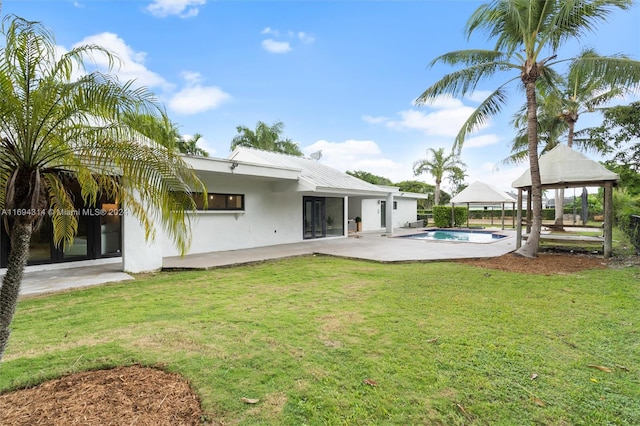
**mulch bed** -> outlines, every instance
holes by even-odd
[[[511,254],[504,255],[499,257],[476,259],[465,259],[457,260],[457,262],[474,265],[480,267],[505,271],[522,273],[548,275],[573,273],[588,269],[603,269],[608,267],[609,262],[600,255],[572,254],[562,254],[539,253],[536,258],[528,258]]]
[[[76,425],[91,426],[95,425],[178,426],[189,426],[202,424],[203,415],[199,401],[186,382],[176,374],[137,365],[104,370],[82,372],[46,382],[35,387],[0,395],[0,422],[3,426],[26,425],[42,425],[61,426]]]

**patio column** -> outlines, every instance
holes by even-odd
[[[349,230],[348,231],[349,221],[348,213],[349,211],[349,196],[344,196],[343,209],[343,236],[348,236]]]
[[[393,212],[393,207],[394,197],[392,192],[387,194],[385,207],[386,213],[386,226],[385,233],[393,233],[393,225],[394,221]]]

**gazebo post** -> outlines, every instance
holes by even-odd
[[[470,204],[468,201],[467,206],[467,228],[470,228]]]
[[[607,181],[604,186],[604,254],[603,252],[605,258],[610,258],[612,255],[612,228],[613,216],[612,199],[613,185],[611,181]]]
[[[516,227],[517,232],[516,237],[516,249],[520,248],[522,244],[522,200],[523,202],[522,188],[518,188],[517,206],[517,210],[516,214],[517,218]]]
[[[455,228],[455,216],[454,212],[455,208],[455,203],[452,202],[451,205],[451,228]]]

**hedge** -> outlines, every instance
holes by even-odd
[[[433,206],[433,220],[436,227],[443,228],[448,228],[452,227],[451,218],[451,206]],[[454,219],[455,223],[453,225],[454,227],[458,227],[466,223],[467,215],[467,207],[454,207]]]

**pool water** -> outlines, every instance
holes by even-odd
[[[455,241],[479,243],[485,243],[494,242],[505,237],[505,235],[496,234],[490,231],[447,230],[433,230],[418,234],[404,236],[407,238],[445,241]]]

